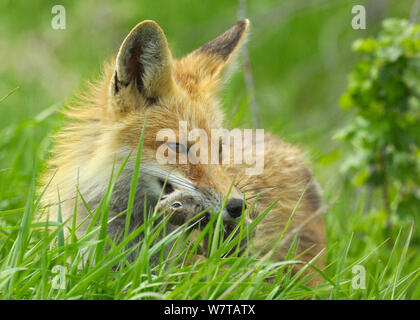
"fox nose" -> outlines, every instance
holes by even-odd
[[[242,214],[243,200],[239,199],[233,199],[229,201],[226,207],[226,209],[230,217],[234,219],[238,218]]]

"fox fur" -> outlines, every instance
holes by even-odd
[[[323,220],[318,216],[310,220],[321,206],[321,194],[301,151],[269,134],[265,135],[264,172],[256,176],[247,176],[240,165],[196,164],[161,165],[156,162],[156,150],[163,143],[155,140],[160,129],[171,128],[177,133],[180,120],[187,121],[188,129],[203,128],[211,137],[211,129],[223,127],[224,117],[217,94],[226,78],[226,71],[244,39],[249,25],[248,20],[241,20],[220,36],[180,59],[173,59],[163,31],[156,22],[148,20],[136,25],[122,43],[115,60],[105,66],[102,78],[91,86],[82,96],[78,105],[69,107],[65,112],[69,122],[55,137],[55,143],[47,171],[43,176],[41,189],[49,184],[42,202],[49,220],[57,220],[59,192],[63,220],[67,222],[73,214],[76,198],[82,196],[92,210],[96,208],[106,192],[112,167],[118,168],[126,157],[130,157],[114,188],[110,208],[110,219],[126,209],[137,149],[144,120],[146,124],[141,167],[130,227],[135,228],[143,223],[144,198],[152,208],[161,194],[163,183],[167,178],[168,193],[175,189],[195,190],[199,187],[208,189],[222,198],[227,195],[231,198],[242,198],[266,187],[276,187],[262,192],[258,200],[258,206],[265,209],[277,199],[277,203],[256,230],[256,246],[261,247],[278,239],[291,214],[295,211],[290,230],[307,220],[299,234],[299,252],[306,252],[301,259],[308,262],[325,247],[325,234]],[[108,225],[108,234],[116,234],[124,230],[125,216],[121,216]],[[81,223],[89,215],[83,203],[79,198],[77,209],[77,222]],[[275,259],[282,260],[288,248],[287,243],[276,251]],[[78,230],[82,236],[86,229],[87,222]],[[234,177],[238,177],[235,187],[229,192]]]

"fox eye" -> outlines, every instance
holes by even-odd
[[[173,208],[179,208],[183,205],[179,202],[175,202],[170,206]]]
[[[169,148],[179,154],[180,153],[187,153],[187,149],[184,145],[179,143],[168,142],[166,143],[169,147]]]

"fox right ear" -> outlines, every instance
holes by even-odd
[[[163,31],[155,21],[147,20],[136,25],[124,40],[117,54],[115,71],[111,81],[110,88],[111,95],[115,96],[127,87],[135,88],[145,99],[153,99],[157,97],[172,84],[172,78],[171,71],[172,59],[170,51],[168,47],[166,38]]]
[[[201,78],[208,76],[212,78],[219,78],[224,72],[231,59],[239,49],[247,33],[249,25],[249,19],[244,19],[238,21],[228,30],[214,39],[206,43],[198,49],[192,52],[189,56],[191,63],[196,71],[199,72]]]

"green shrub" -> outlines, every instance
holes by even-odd
[[[417,212],[420,207],[420,151],[419,147],[420,137],[420,25],[410,24],[407,20],[390,19],[383,21],[383,29],[377,38],[358,39],[353,46],[354,51],[361,53],[362,59],[354,67],[350,75],[348,89],[341,99],[340,103],[343,109],[355,112],[355,116],[337,135],[339,139],[349,142],[353,147],[354,151],[344,164],[345,171],[354,173],[353,182],[357,185],[368,185],[374,189],[381,189],[384,209],[389,215],[396,212],[400,216],[411,215]]]

